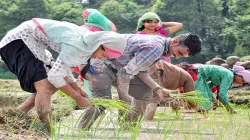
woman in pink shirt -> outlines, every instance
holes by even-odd
[[[181,28],[182,28],[183,24],[178,22],[161,22],[161,20],[159,16],[155,13],[151,12],[147,12],[149,13],[145,13],[142,17],[139,18],[137,25],[136,34],[142,34],[155,35],[159,35],[165,37],[169,36],[168,35],[173,33],[177,31]],[[164,57],[163,60],[165,60],[167,62],[171,62],[170,57]]]

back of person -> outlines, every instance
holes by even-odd
[[[175,90],[176,89],[183,86],[187,80],[192,80],[192,77],[189,75],[190,74],[181,68],[170,63],[165,63],[167,62],[160,60],[156,65],[151,67],[149,72],[152,73],[151,76],[155,81],[163,87],[167,89]]]
[[[223,67],[214,65],[201,65],[199,68],[198,72],[203,72],[203,78],[207,78],[205,79],[208,80],[212,82],[213,84],[218,85],[219,85],[223,78],[226,77],[233,77],[233,72],[232,72],[229,70]]]
[[[156,50],[153,52],[163,54],[164,49],[162,46],[166,43],[166,39],[160,36],[148,35],[147,36],[138,34],[125,34],[126,38],[128,38],[127,41],[127,45],[126,49],[121,57],[120,57],[116,59],[121,65],[125,66],[130,60],[131,59],[134,58],[135,54],[141,50],[146,47],[147,48],[152,48],[152,50]],[[152,57],[152,55],[150,54],[144,54],[146,55],[142,57]],[[159,60],[160,58],[162,56],[159,56]],[[161,44],[163,45],[158,45]],[[127,58],[128,58],[130,59],[126,59]],[[141,58],[136,58],[139,59]],[[140,63],[142,63],[141,61]],[[138,49],[139,48],[141,49]]]

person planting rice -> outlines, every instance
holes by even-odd
[[[116,32],[117,31],[116,27],[108,18],[101,14],[98,10],[94,9],[88,9],[84,10],[82,15],[84,20],[84,23],[86,23],[82,26],[87,26],[88,29],[92,31],[112,31]]]
[[[198,80],[198,76],[197,75],[196,69],[193,68],[195,67],[193,66],[198,65],[200,64],[196,64],[187,65],[186,62],[182,62],[184,63],[179,64],[180,67],[189,73],[194,81],[197,81]],[[216,98],[213,97],[215,96],[212,96],[213,106],[214,111],[218,106],[219,95],[220,85],[216,85],[218,86],[211,88],[212,93],[216,93]],[[181,88],[178,89],[182,94],[183,90],[182,88]]]
[[[62,91],[72,98],[79,107],[87,107],[91,106],[86,93],[78,86],[72,74],[71,68],[79,65],[82,77],[89,71],[90,63],[90,58],[97,58],[102,60],[114,57],[112,56],[118,57],[122,54],[126,46],[126,39],[122,35],[112,32],[99,32],[95,33],[90,31],[86,28],[67,22],[62,22],[46,19],[35,18],[25,22],[8,32],[6,36],[0,41],[0,53],[1,57],[11,72],[15,74],[20,82],[21,88],[25,91],[33,93],[24,103],[19,109],[21,112],[27,112],[35,105],[40,119],[46,121],[48,116],[51,111],[51,95],[58,89]],[[44,65],[46,61],[46,55],[45,51],[48,46],[55,51],[59,53],[59,55],[50,71],[47,74]]]
[[[155,64],[154,66],[150,67],[149,72],[149,73],[153,80],[162,87],[168,89],[172,90],[176,90],[178,88],[182,87],[184,93],[192,91],[194,91],[194,82],[192,78],[189,74],[189,73],[184,70],[181,68],[172,64],[160,60],[160,61]],[[154,116],[157,106],[160,102],[159,98],[158,97],[154,95],[154,98],[153,95],[152,90],[143,82],[136,76],[133,80],[131,80],[129,87],[129,95],[133,97],[132,102],[132,106],[135,107],[139,107],[136,112],[131,114],[131,119],[135,121],[136,120],[137,120],[139,116],[143,116],[145,113],[147,121],[148,120],[152,120]],[[195,108],[195,105],[191,107]]]
[[[230,113],[236,113],[230,105],[229,105],[227,93],[228,93],[228,90],[234,82],[235,83],[241,85],[250,82],[250,72],[244,69],[246,68],[243,67],[234,65],[232,69],[230,70],[220,66],[210,65],[198,65],[194,67],[189,64],[184,64],[182,65],[186,65],[192,69],[193,69],[198,76],[198,78],[196,82],[195,83],[195,89],[202,92],[204,94],[201,94],[203,97],[208,99],[207,101],[200,104],[198,104],[199,108],[203,111],[210,109],[213,96],[210,88],[215,87],[220,84],[220,89],[218,94],[220,101],[226,108]]]
[[[82,15],[84,19],[85,24],[82,26],[85,27],[91,31],[95,32],[96,31],[112,31],[116,32],[116,26],[107,18],[103,15],[97,10],[95,9],[88,9],[84,10]],[[81,75],[79,75],[79,79],[84,82],[85,91],[86,91],[89,97],[92,97],[92,94],[89,88],[88,81],[84,79]],[[102,65],[102,61],[101,61],[98,59],[92,59],[91,62],[94,63],[101,65]],[[77,66],[74,71],[75,72],[79,74],[80,72],[79,68]]]
[[[180,29],[181,29],[183,25],[182,23],[174,22],[161,22],[161,20],[159,16],[155,13],[151,12],[148,12],[143,15],[143,16],[139,18],[137,25],[136,34],[141,34],[158,35],[163,37],[167,37],[170,34],[174,33]],[[163,60],[165,60],[167,62],[171,62],[170,57],[164,57]]]
[[[168,57],[174,55],[177,59],[183,57],[193,56],[201,51],[201,44],[202,42],[199,36],[191,34],[182,34],[173,38],[165,38],[160,36],[150,35],[129,34],[123,36],[126,36],[127,42],[127,46],[122,56],[115,59],[109,59],[105,61],[103,67],[99,68],[94,65],[95,69],[95,73],[90,78],[94,79],[90,84],[90,88],[93,94],[93,98],[104,98],[111,99],[111,85],[115,83],[117,88],[119,99],[124,101],[130,104],[132,100],[128,94],[129,84],[131,79],[136,75],[147,85],[152,89],[154,94],[158,95],[161,101],[172,97],[169,90],[163,88],[153,80],[147,72],[150,66],[154,64],[164,57]],[[98,108],[92,107],[87,110],[84,115],[80,123],[80,127],[85,128],[89,128],[93,122],[92,120],[96,120],[98,117],[105,109],[105,108],[101,106]],[[137,75],[140,71],[142,74]]]

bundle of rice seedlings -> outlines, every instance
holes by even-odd
[[[192,92],[188,92],[180,94],[172,94],[175,99],[178,100],[182,100],[180,99],[187,101],[187,102],[191,102],[197,104],[202,103],[208,101],[208,99],[203,97],[202,94],[204,94],[204,93],[197,91],[190,91]]]
[[[172,94],[172,95],[174,99],[172,100],[177,101],[184,100],[186,102],[185,106],[190,109],[194,109],[198,111],[199,109],[198,104],[201,104],[208,101],[209,99],[206,98],[201,95],[205,93],[203,93],[198,91],[192,91],[190,92],[179,94]],[[177,116],[180,115],[180,111],[177,107],[177,109],[173,109],[173,112],[175,112]],[[203,112],[202,114],[206,117],[205,113]]]
[[[114,108],[117,109],[124,111],[129,111],[130,109],[130,105],[123,101],[115,99],[106,99],[96,98],[92,98],[90,99],[89,99],[92,103],[93,106],[97,107],[101,106],[109,110]]]
[[[95,98],[89,98],[89,99],[91,102],[93,106],[97,107],[97,108],[101,106],[108,110],[114,109],[118,109],[124,111],[129,111],[129,110],[131,111],[130,105],[123,101],[116,99],[111,99]],[[67,97],[69,98],[66,94],[61,91],[59,91],[58,94],[63,97]],[[72,100],[73,105],[75,109],[79,109],[79,107],[77,107],[76,103]]]

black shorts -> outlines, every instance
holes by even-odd
[[[2,48],[0,50],[0,54],[2,59],[5,63],[10,71],[16,75],[20,83],[21,88],[25,91],[30,92],[35,94],[36,90],[33,83],[47,78],[47,75],[46,70],[44,66],[44,63],[35,57],[34,55],[21,39],[20,39],[18,40],[13,41]]]

